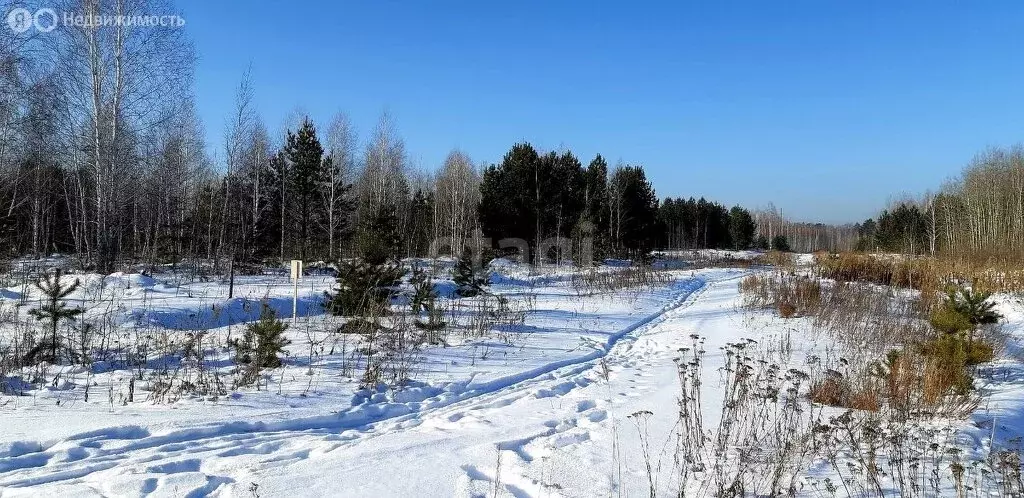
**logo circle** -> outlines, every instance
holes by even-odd
[[[37,30],[44,33],[52,31],[56,28],[58,21],[58,17],[55,11],[51,8],[42,8],[35,13],[33,17],[33,23]],[[50,20],[48,24],[41,22],[44,16],[49,16]]]
[[[33,26],[33,14],[28,10],[24,8],[14,8],[8,14],[6,20],[10,29],[16,33],[23,33]]]

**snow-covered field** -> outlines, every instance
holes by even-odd
[[[400,389],[363,390],[345,372],[345,356],[318,304],[331,279],[310,277],[300,286],[300,321],[287,332],[292,341],[285,367],[271,371],[266,389],[240,388],[223,395],[185,396],[172,402],[147,400],[147,381],[138,381],[132,402],[124,401],[133,371],[50,367],[47,377],[60,380],[43,387],[28,385],[24,396],[0,396],[0,496],[509,496],[631,496],[674,495],[684,486],[673,471],[680,392],[678,360],[699,336],[704,339],[704,386],[701,410],[706,420],[717,420],[722,409],[721,370],[728,359],[727,345],[750,339],[765,344],[787,342],[800,362],[824,340],[781,318],[751,315],[742,309],[738,280],[756,270],[724,269],[673,271],[670,284],[591,295],[581,294],[569,284],[569,270],[530,275],[508,267],[493,287],[494,293],[531,304],[523,324],[503,334],[465,338],[421,351],[411,373],[412,382]],[[222,339],[239,333],[241,323],[257,318],[262,299],[286,316],[291,314],[291,285],[277,276],[241,277],[230,301],[223,281],[172,286],[138,275],[88,276],[73,298],[90,308],[87,316],[108,317],[123,334],[204,332]],[[983,452],[993,437],[1002,444],[1024,433],[1024,366],[1017,354],[1024,340],[1024,305],[1008,296],[1001,300],[1010,346],[979,386],[985,397],[972,419],[948,424],[969,437],[969,450]],[[797,476],[799,494],[816,495],[807,476]],[[4,306],[22,301],[22,288],[5,292]]]

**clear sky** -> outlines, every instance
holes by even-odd
[[[224,125],[233,105],[234,90],[251,63],[258,108],[272,133],[277,131],[295,108],[305,110],[322,128],[338,109],[348,113],[365,139],[385,108],[394,116],[414,166],[434,170],[456,146],[478,161],[497,162],[514,142],[525,140],[545,150],[569,148],[586,164],[595,153],[645,167],[660,196],[704,196],[726,203],[757,207],[773,202],[792,218],[837,222],[863,220],[900,192],[920,193],[955,175],[979,150],[1024,141],[1024,1],[920,2],[817,0],[659,2],[443,1],[322,0],[305,2],[178,0],[199,57],[195,94],[213,151],[222,151]]]

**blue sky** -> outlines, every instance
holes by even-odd
[[[277,131],[291,111],[300,107],[322,126],[338,110],[348,113],[365,139],[385,108],[394,116],[414,166],[435,169],[451,148],[459,147],[478,161],[497,162],[514,142],[526,140],[543,149],[570,148],[585,163],[595,154],[645,167],[660,196],[699,196],[755,208],[771,202],[796,219],[839,222],[863,220],[901,192],[919,193],[957,174],[976,153],[990,146],[1010,145],[1024,139],[1024,29],[1024,3],[1008,1],[906,3],[850,1],[553,2],[465,2],[309,1],[303,2],[182,0],[178,1],[200,58],[196,86],[197,103],[213,150],[221,152],[224,128],[238,83],[251,63],[258,108],[270,130]]]

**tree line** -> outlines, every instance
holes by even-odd
[[[795,248],[833,244],[833,240],[802,242],[793,224],[776,221],[738,206],[730,208],[706,199],[660,198],[640,165],[621,164],[611,167],[599,154],[585,165],[570,151],[541,151],[526,143],[515,144],[497,165],[479,164],[455,149],[434,172],[413,169],[392,117],[384,113],[367,138],[361,140],[348,116],[339,112],[320,127],[306,116],[294,116],[281,131],[271,132],[256,109],[254,84],[247,73],[237,87],[222,144],[209,145],[192,96],[195,54],[183,28],[59,25],[51,33],[0,31],[0,244],[5,257],[59,253],[77,255],[85,266],[106,272],[125,261],[150,264],[205,260],[222,270],[229,264],[300,259],[331,261],[351,255],[372,253],[374,258],[430,255],[441,249],[455,254],[485,238],[522,240],[532,250],[531,259],[574,258],[586,252],[596,257],[636,257],[655,249],[776,247],[777,236]],[[123,2],[64,0],[57,10],[92,15],[132,15],[153,12],[175,13],[172,4],[158,0]]]
[[[1008,148],[991,148],[979,154],[967,165],[959,176],[948,181],[937,191],[923,194],[920,199],[902,200],[885,209],[875,218],[869,219],[858,225],[859,235],[858,248],[865,250],[875,250],[913,254],[932,254],[959,258],[996,257],[1019,261],[1024,253],[1024,146],[1016,145]]]

